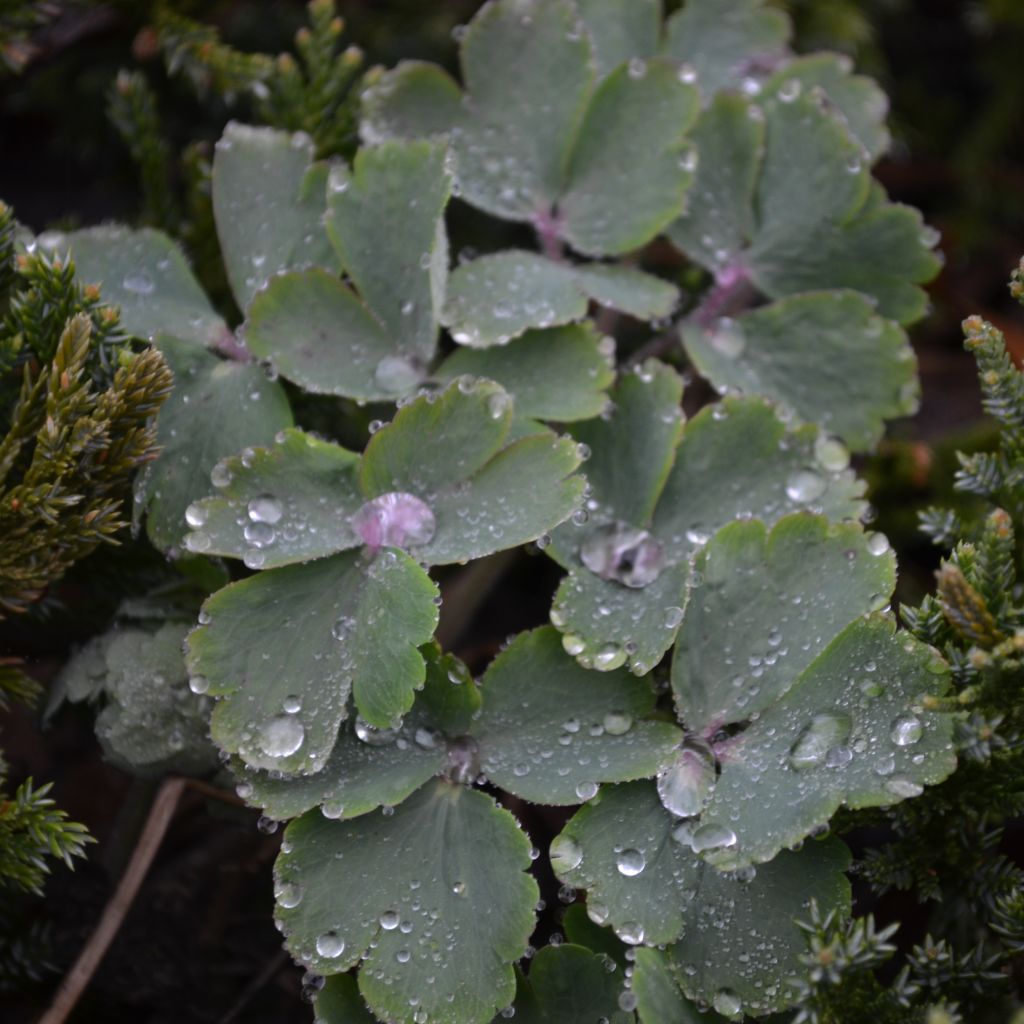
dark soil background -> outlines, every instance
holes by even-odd
[[[894,199],[917,206],[942,234],[946,267],[930,288],[932,314],[912,331],[921,371],[923,402],[916,417],[894,424],[879,454],[861,466],[871,482],[876,527],[888,532],[901,559],[901,597],[915,601],[929,586],[939,556],[916,532],[916,509],[949,495],[955,448],[985,444],[992,434],[981,415],[973,361],[962,351],[959,321],[976,311],[1003,327],[1015,359],[1024,359],[1024,312],[1007,299],[1006,278],[1024,250],[1024,4],[1017,0],[806,0],[788,4],[796,19],[798,48],[844,49],[881,80],[891,96],[895,146],[876,172]],[[254,812],[191,791],[185,796],[138,900],[72,1019],[75,1024],[265,1024],[309,1021],[311,1010],[300,1001],[301,973],[285,958],[273,926],[270,870],[280,836],[257,832]],[[35,40],[39,50],[23,74],[0,78],[0,195],[35,230],[137,216],[138,190],[134,168],[105,114],[107,91],[119,67],[141,67],[158,90],[166,132],[176,150],[198,135],[215,140],[230,113],[217,99],[200,103],[186,82],[168,79],[159,58],[148,53],[143,29],[149,4],[126,2],[80,5]],[[44,734],[34,713],[11,711],[0,724],[13,779],[54,780],[56,800],[99,839],[73,873],[57,868],[43,902],[0,895],[0,918],[32,928],[42,978],[16,993],[0,994],[0,1023],[35,1020],[93,927],[138,835],[157,783],[131,779],[103,761],[86,711],[64,711]],[[366,50],[369,64],[416,57],[454,63],[453,29],[476,10],[478,0],[339,0],[348,41]],[[455,651],[480,670],[508,634],[543,621],[558,573],[545,558],[515,554],[496,589],[454,638]],[[51,679],[73,645],[103,628],[110,613],[101,591],[71,582],[60,591],[53,611],[0,624],[0,654],[26,655],[37,678]],[[245,49],[280,52],[305,19],[302,2],[228,2],[181,4],[183,10],[220,26],[228,40]],[[555,833],[565,813],[515,807],[539,846]],[[913,903],[896,902],[877,908],[880,916],[904,919],[903,942],[918,940],[924,917]],[[548,905],[536,943],[559,928],[557,888],[550,876],[541,879]],[[128,545],[123,559],[152,560],[143,545]],[[478,229],[472,217],[463,213],[467,235]],[[491,223],[491,247],[503,241]]]

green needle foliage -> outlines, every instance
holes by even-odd
[[[152,419],[171,387],[171,375],[160,353],[151,349],[135,355],[126,347],[116,310],[101,304],[97,288],[76,284],[73,265],[39,251],[15,256],[14,220],[6,206],[0,213],[0,258],[5,286],[0,302],[5,311],[0,358],[7,401],[3,410],[5,435],[0,442],[0,604],[5,614],[23,611],[74,564],[124,527],[124,500],[135,472],[157,455]]]
[[[66,813],[57,808],[49,796],[50,784],[37,787],[29,778],[10,795],[7,784],[8,767],[0,754],[0,891],[5,887],[40,894],[44,879],[50,870],[49,859],[59,859],[72,868],[72,858],[83,856],[85,845],[93,841],[83,825],[68,821]],[[6,710],[12,700],[30,706],[39,695],[40,687],[9,660],[0,665],[0,711]],[[0,986],[8,975],[24,976],[26,971],[15,968],[19,964],[32,958],[19,955],[20,944],[28,941],[29,935],[14,939],[5,935],[0,941]]]
[[[221,41],[215,29],[180,14],[167,4],[156,9],[154,27],[170,73],[185,73],[200,93],[211,91],[231,102],[236,96],[248,95],[254,99],[257,119],[262,123],[290,131],[304,131],[313,138],[319,156],[350,151],[355,139],[358,115],[358,91],[352,89],[362,65],[362,52],[354,46],[338,51],[345,22],[337,16],[335,0],[312,0],[308,5],[309,25],[300,29],[295,35],[295,55],[283,53],[274,58],[263,54],[243,53]]]

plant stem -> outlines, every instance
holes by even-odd
[[[533,223],[542,251],[546,257],[556,262],[562,262],[564,258],[564,244],[561,238],[561,223],[557,216],[549,210],[540,210],[533,216]]]
[[[655,336],[634,352],[630,359],[631,363],[638,364],[649,358],[658,358],[669,352],[679,340],[679,330],[681,325],[692,324],[705,328],[721,317],[738,312],[747,307],[755,297],[756,291],[750,282],[745,269],[739,264],[731,264],[717,274],[715,283],[704,296],[700,303],[683,318],[670,326],[667,330]]]
[[[38,1024],[64,1024],[81,997],[110,946],[135,899],[169,826],[188,780],[180,777],[169,777],[161,785],[154,800],[145,826],[131,858],[95,929],[76,961],[60,985],[49,1009],[40,1019]]]

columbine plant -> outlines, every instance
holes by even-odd
[[[792,56],[784,17],[749,0],[692,0],[664,24],[655,0],[491,0],[461,35],[461,82],[416,61],[369,74],[362,96],[362,148],[352,163],[317,161],[308,136],[230,124],[216,149],[212,201],[229,282],[245,321],[233,332],[207,301],[174,243],[158,232],[99,227],[55,239],[121,308],[126,329],[154,340],[177,373],[175,392],[158,420],[164,453],[139,482],[135,505],[154,543],[169,553],[233,558],[250,571],[209,598],[186,645],[191,690],[215,700],[210,731],[238,777],[238,792],[271,819],[289,819],[276,871],[277,918],[291,953],[310,970],[320,1019],[484,1024],[498,1013],[532,1021],[641,1020],[646,1024],[769,1015],[792,1005],[810,904],[839,921],[850,915],[849,852],[838,838],[821,838],[838,807],[893,806],[953,772],[946,662],[896,624],[889,609],[896,566],[886,538],[861,527],[866,508],[849,456],[876,443],[888,419],[914,410],[918,389],[903,325],[922,315],[934,241],[915,212],[889,202],[869,169],[887,145],[884,96],[835,55]],[[546,625],[513,638],[478,680],[434,641],[441,593],[430,572],[533,542],[566,570]],[[544,852],[567,889],[585,890],[588,921],[573,914],[572,944],[545,949],[517,976],[537,920],[532,841],[497,797],[580,809]],[[290,406],[298,391],[398,407],[359,453],[294,425]],[[500,251],[451,266],[444,218],[452,194],[492,216],[533,227],[537,248]],[[699,296],[644,268],[645,245],[664,235],[707,285]],[[721,399],[684,422],[682,358],[718,389]],[[617,364],[614,333],[626,320],[650,340]],[[337,402],[338,436],[351,436],[352,404]],[[604,952],[632,946],[624,972]]]

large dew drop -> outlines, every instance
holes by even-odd
[[[384,391],[391,394],[404,394],[416,387],[422,376],[417,369],[408,359],[398,356],[389,356],[382,359],[377,365],[374,375],[376,384]]]
[[[716,993],[713,999],[713,1007],[716,1012],[730,1018],[735,1018],[740,1016],[742,1012],[742,1002],[739,996],[735,993],[728,989],[723,988]]]
[[[580,547],[580,558],[585,566],[600,577],[618,582],[630,588],[642,588],[653,582],[657,578],[665,564],[665,557],[661,544],[646,531],[623,524],[612,524],[595,529]]]
[[[616,866],[619,873],[626,877],[634,877],[642,873],[646,865],[646,859],[642,852],[633,848],[627,848],[618,853],[616,860]]]
[[[405,549],[426,544],[433,538],[436,528],[435,516],[429,506],[417,496],[403,492],[390,492],[366,502],[350,519],[351,526],[362,541],[374,551],[386,546]]]
[[[696,830],[692,835],[691,846],[694,852],[699,853],[731,848],[736,844],[737,838],[734,832],[727,827],[713,822],[708,822]]]
[[[248,502],[247,509],[248,518],[255,523],[275,524],[282,518],[283,510],[280,501],[270,495],[261,495]]]
[[[715,756],[709,744],[695,737],[687,739],[674,764],[658,776],[657,789],[662,805],[672,814],[681,818],[693,817],[700,813],[716,781]]]
[[[277,716],[260,725],[258,743],[266,755],[276,758],[286,757],[295,753],[302,745],[305,733],[302,723],[293,715],[284,714]]]
[[[549,854],[550,863],[556,874],[560,876],[565,872],[575,869],[582,862],[583,856],[582,848],[576,840],[570,836],[563,834],[555,838],[550,847]]]
[[[395,741],[398,734],[397,730],[378,728],[367,722],[361,715],[357,715],[355,721],[355,732],[358,739],[369,746],[379,747],[388,745]]]
[[[790,751],[789,762],[794,768],[805,768],[814,767],[825,763],[829,752],[833,748],[842,746],[849,737],[852,726],[849,716],[838,714],[823,714],[815,716],[812,720],[802,731]]]
[[[332,959],[341,956],[345,948],[345,941],[333,931],[321,934],[316,941],[316,947],[317,953],[321,956]]]
[[[898,746],[908,746],[919,742],[923,735],[923,727],[921,722],[915,715],[906,715],[895,720],[892,725],[891,737],[893,742]]]
[[[824,477],[816,471],[809,469],[802,469],[791,475],[786,482],[786,494],[792,501],[804,504],[811,502],[821,497],[827,489],[827,483]]]

